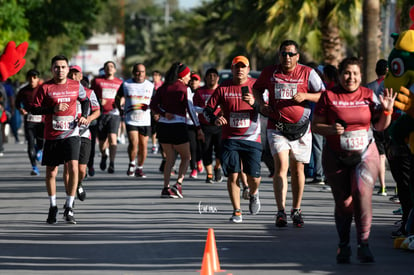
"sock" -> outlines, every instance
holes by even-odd
[[[135,161],[131,161],[130,164],[135,166]]]
[[[57,206],[56,199],[56,195],[51,195],[53,196],[49,196],[50,204],[51,207],[53,207]]]
[[[67,196],[66,201],[66,206],[70,208],[73,208],[73,205],[75,197],[73,196]]]
[[[143,166],[139,166],[136,168],[140,169],[143,169]]]

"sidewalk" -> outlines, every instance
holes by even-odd
[[[65,200],[60,168],[57,197],[60,210],[58,225],[45,224],[49,204],[44,183],[44,167],[40,168],[41,176],[30,176],[30,166],[25,149],[26,145],[5,144],[5,154],[0,160],[0,274],[199,274],[208,230],[214,228],[216,242],[221,268],[227,271],[219,274],[343,274],[412,274],[413,253],[392,248],[393,242],[389,234],[395,229],[393,224],[400,218],[391,213],[400,206],[390,202],[388,197],[373,195],[374,216],[370,244],[376,259],[376,264],[362,265],[356,259],[356,246],[354,225],[352,236],[352,265],[337,265],[335,260],[337,239],[333,215],[333,200],[330,192],[321,192],[321,186],[306,185],[302,208],[306,227],[302,229],[292,228],[290,218],[288,228],[278,229],[274,227],[275,204],[271,182],[267,169],[263,167],[261,193],[262,210],[257,216],[248,215],[248,201],[242,201],[243,223],[234,225],[228,222],[232,211],[225,184],[205,184],[205,174],[201,174],[198,179],[185,179],[183,187],[184,199],[161,199],[162,176],[159,172],[160,155],[149,154],[144,168],[147,178],[126,177],[127,161],[126,145],[119,145],[114,174],[99,171],[99,154],[95,159],[96,175],[83,182],[88,196],[84,202],[76,201],[75,215],[78,225],[66,225],[61,218],[63,213],[62,206]],[[393,181],[387,170],[388,195],[393,195]],[[288,190],[287,209],[291,207],[291,194]]]

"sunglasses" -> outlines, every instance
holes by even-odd
[[[284,58],[285,57],[289,55],[289,57],[292,57],[297,55],[299,53],[297,52],[295,53],[291,52],[283,52],[285,51],[281,52],[281,54]]]

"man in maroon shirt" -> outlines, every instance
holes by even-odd
[[[50,201],[50,205],[47,223],[52,224],[58,223],[56,218],[58,211],[56,200],[56,179],[59,164],[67,163],[69,174],[65,206],[64,217],[67,223],[76,224],[73,209],[73,205],[77,189],[78,177],[78,163],[80,144],[79,125],[88,125],[87,114],[89,102],[84,89],[80,83],[67,78],[69,70],[68,59],[62,55],[58,55],[53,58],[51,63],[52,67],[53,78],[41,85],[34,99],[32,114],[45,114],[45,127],[44,136],[45,140],[42,164],[46,166],[46,185]],[[78,99],[81,105],[82,114],[78,119],[77,110],[77,103]]]
[[[305,181],[304,164],[309,162],[312,148],[312,138],[309,121],[311,110],[309,102],[317,102],[320,96],[320,92],[325,89],[322,81],[317,73],[311,68],[298,63],[300,55],[297,43],[291,40],[285,40],[279,48],[279,57],[280,65],[271,65],[264,69],[253,87],[255,96],[263,113],[269,116],[267,128],[268,140],[275,164],[275,171],[273,181],[274,192],[278,211],[276,215],[276,227],[287,227],[287,220],[285,210],[288,185],[287,174],[290,167],[293,200],[292,201],[291,218],[295,227],[302,228],[304,224],[300,210]],[[266,88],[269,92],[269,104],[265,105],[263,101],[263,94]]]
[[[33,105],[33,100],[39,86],[40,80],[38,70],[32,69],[27,72],[26,77],[28,84],[21,89],[17,95],[15,101],[15,105],[19,111],[24,117],[24,125],[25,135],[27,142],[27,150],[28,154],[32,167],[31,175],[35,176],[40,174],[37,166],[36,161],[41,161],[42,156],[43,142],[43,135],[44,125],[42,115],[33,115],[30,111]]]
[[[101,115],[98,121],[98,131],[99,147],[102,157],[100,165],[101,170],[106,170],[107,166],[106,162],[108,157],[105,149],[109,148],[109,162],[108,173],[115,173],[114,164],[117,147],[117,135],[121,120],[120,114],[118,109],[115,105],[115,98],[118,90],[122,83],[121,79],[115,77],[116,69],[115,63],[111,61],[107,61],[104,66],[105,75],[94,79],[91,84],[91,89],[95,92],[102,107]]]

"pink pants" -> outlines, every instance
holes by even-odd
[[[361,162],[354,167],[348,167],[340,163],[332,151],[326,144],[323,153],[323,158],[322,163],[327,180],[331,187],[333,196],[335,201],[335,221],[337,230],[341,244],[348,244],[350,239],[350,234],[352,219],[354,216],[356,227],[358,243],[368,241],[372,219],[372,196],[374,185],[378,175],[379,159],[378,151],[376,147],[375,142],[371,142],[367,150],[363,153]]]

